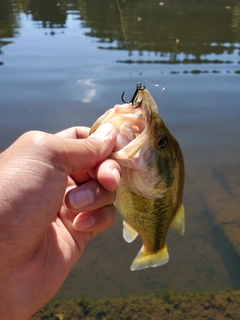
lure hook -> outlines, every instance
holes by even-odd
[[[140,83],[137,83],[136,89],[132,98],[130,101],[125,101],[123,97],[124,97],[125,91],[122,93],[121,98],[122,102],[127,103],[132,103],[132,105],[134,101],[139,90],[144,90],[145,88],[145,87],[142,83],[138,82]]]

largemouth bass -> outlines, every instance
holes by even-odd
[[[143,246],[131,265],[131,270],[136,270],[160,266],[168,262],[169,256],[165,239],[170,226],[182,237],[185,229],[184,216],[184,208],[182,202],[184,179],[184,165],[182,153],[179,145],[158,114],[158,106],[144,85],[138,83],[134,96],[130,102],[115,106],[98,119],[92,127],[90,133],[94,132],[101,123],[111,122],[118,131],[118,137],[115,149],[110,157],[119,163],[121,167],[121,182],[117,194],[115,205],[124,220],[123,236],[126,241],[130,243],[139,235],[142,237]]]

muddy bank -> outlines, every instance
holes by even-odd
[[[177,319],[181,320],[204,319],[212,320],[233,319],[240,319],[240,291],[213,292],[203,293],[185,293],[183,294],[166,291],[161,294],[156,294],[144,297],[137,297],[106,299],[97,300],[81,297],[68,300],[58,300],[52,301],[32,317],[31,320],[41,320],[45,319],[64,320],[68,320],[82,319],[91,320],[95,319],[102,320],[140,320],[138,319],[150,320],[159,319],[164,320]]]

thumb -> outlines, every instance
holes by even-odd
[[[107,159],[112,152],[116,142],[117,136],[117,131],[110,122],[102,125],[91,135],[87,138],[83,139],[66,139],[66,143],[62,147],[60,153],[61,158],[60,163],[66,168],[64,168],[67,174],[71,174],[76,173],[80,171],[84,171],[89,170],[96,167],[100,163],[104,160]]]

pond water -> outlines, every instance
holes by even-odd
[[[193,0],[167,0],[162,2],[139,0],[119,0],[120,12],[116,0],[71,0],[0,0],[0,150],[5,149],[23,132],[33,129],[54,132],[76,125],[91,126],[100,115],[115,104],[121,103],[121,94],[125,89],[127,98],[132,96],[137,82],[143,82],[158,102],[160,114],[181,145],[185,160],[186,176],[184,199],[186,214],[186,233],[183,240],[170,230],[167,240],[170,257],[169,263],[160,268],[131,272],[129,267],[141,244],[140,238],[128,245],[122,238],[122,222],[120,216],[113,226],[89,244],[81,260],[77,263],[57,296],[61,298],[78,295],[97,297],[107,297],[158,292],[168,289],[183,291],[195,291],[240,288],[240,279],[237,271],[240,267],[238,256],[231,253],[226,239],[217,228],[213,207],[216,203],[209,205],[214,167],[219,161],[230,166],[233,160],[239,158],[240,144],[240,1],[228,0],[199,1]],[[233,198],[234,207],[239,213],[240,203]],[[238,166],[234,166],[235,174],[240,176]],[[160,84],[154,87],[148,82]]]

